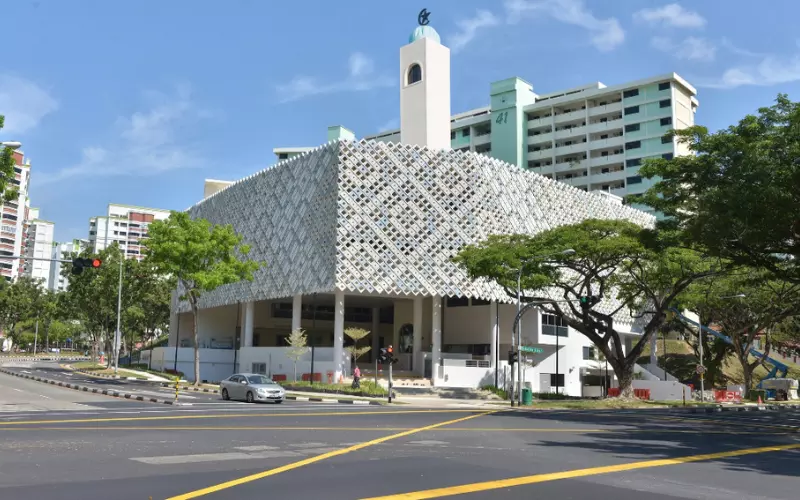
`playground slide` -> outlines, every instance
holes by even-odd
[[[787,365],[771,357],[765,355],[761,352],[751,347],[750,354],[757,358],[765,358],[767,363],[771,365],[772,367],[767,376],[760,381],[757,387],[761,388],[761,381],[774,378],[786,378],[789,369]],[[681,314],[677,309],[671,308],[670,310],[680,319],[684,322],[693,326],[697,327],[731,345],[733,341],[728,336],[721,333],[688,318]]]

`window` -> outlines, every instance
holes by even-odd
[[[568,328],[561,317],[548,314],[542,314],[542,334],[545,335],[564,337],[568,337]]]
[[[666,118],[661,118],[660,123],[661,126],[668,126],[672,124],[672,118],[670,117],[664,117]]]
[[[627,178],[627,184],[629,185],[634,184],[638,184],[642,182],[642,178],[639,176],[633,176]]]
[[[669,136],[662,136],[661,141],[662,144],[667,144],[672,142],[672,138]]]
[[[455,138],[455,131],[451,131],[450,138],[451,136],[451,140],[454,140]]]
[[[602,139],[606,139],[608,138],[608,134],[603,134],[605,135],[601,135],[600,137],[601,141]]]
[[[490,305],[490,301],[485,300],[481,299],[472,299],[471,301],[471,305],[473,306]]]
[[[638,166],[640,166],[641,162],[641,158],[636,158],[634,159],[630,159],[626,161],[626,167],[630,168]]]
[[[470,135],[470,128],[467,127],[467,128],[462,129],[462,137],[469,137]]]
[[[583,349],[583,360],[591,360],[595,359],[595,347],[593,346],[585,346],[581,349]]]
[[[279,160],[289,159],[288,158],[288,153],[280,153],[278,156]]]
[[[263,363],[256,362],[252,363],[252,368],[251,373],[258,374],[266,375],[267,371],[266,370],[266,363]]]
[[[628,90],[623,92],[623,98],[631,98],[639,95],[639,89],[637,88],[638,89],[634,89]]]
[[[632,132],[639,131],[640,129],[640,125],[641,124],[638,123],[634,124],[629,124],[625,126],[625,132]]]
[[[465,307],[469,305],[469,299],[466,297],[447,297],[447,307]]]
[[[624,110],[624,114],[627,115],[639,113],[640,110],[638,104],[637,106],[633,106],[627,107]]]
[[[660,108],[665,108],[671,106],[671,99],[664,99],[659,102]]]
[[[564,387],[564,375],[565,374],[562,373],[558,374],[550,374],[550,386],[553,387]]]
[[[410,66],[408,71],[407,78],[407,86],[418,82],[422,80],[422,73],[421,66],[415,63]]]
[[[670,89],[671,84],[669,83],[671,82],[663,82],[659,84],[658,89],[660,91],[662,91]]]
[[[626,150],[637,149],[641,147],[641,142],[639,141],[632,141],[625,144],[625,148]]]
[[[667,154],[662,154],[662,158],[666,160],[672,160],[673,158],[673,153],[665,153]]]

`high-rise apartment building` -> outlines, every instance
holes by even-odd
[[[644,193],[653,183],[638,176],[638,168],[643,159],[688,154],[688,149],[666,136],[668,130],[692,127],[698,103],[695,89],[677,74],[671,73],[609,87],[599,82],[567,90],[538,95],[534,93],[531,85],[518,77],[491,83],[490,106],[451,116],[451,148],[458,150],[482,153],[587,191],[603,191],[622,197]],[[368,140],[400,142],[400,130],[392,130],[364,138]],[[636,206],[648,212],[648,207]]]
[[[53,243],[52,248],[51,258],[67,260],[71,258],[73,254],[78,254],[89,246],[89,241],[84,239],[76,239],[70,242],[60,243]],[[66,291],[68,288],[68,280],[61,275],[62,263],[53,261],[50,269],[49,288],[55,291]]]
[[[89,226],[89,246],[93,252],[100,252],[115,242],[117,242],[127,258],[135,258],[140,261],[143,257],[143,251],[142,241],[147,238],[147,231],[149,224],[155,220],[162,220],[168,218],[170,214],[169,210],[114,204],[109,204],[107,215],[90,218]]]
[[[23,274],[40,282],[44,288],[53,288],[50,282],[51,276],[51,267],[52,263],[48,260],[36,260],[52,258],[52,253],[55,223],[39,218],[39,208],[30,208],[27,226],[26,239],[24,243],[24,255],[29,258],[22,262]]]
[[[14,178],[9,181],[9,187],[16,186],[20,194],[15,200],[2,204],[2,215],[0,221],[0,276],[9,281],[15,280],[24,270],[24,262],[19,259],[7,259],[2,257],[23,255],[27,236],[28,209],[29,205],[28,193],[30,177],[30,160],[25,158],[22,151],[16,150],[12,154],[15,161],[14,172]]]

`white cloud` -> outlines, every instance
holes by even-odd
[[[637,21],[644,22],[651,25],[659,25],[680,28],[703,28],[706,24],[706,19],[696,12],[685,9],[677,3],[673,3],[656,8],[643,9],[635,13],[633,17]]]
[[[719,77],[708,79],[694,79],[695,83],[700,87],[727,89],[743,86],[770,86],[792,82],[800,81],[800,53],[787,57],[772,55],[763,56],[757,63],[737,66],[728,69]]]
[[[679,59],[708,62],[715,59],[717,49],[713,42],[702,38],[692,37],[687,37],[678,43],[667,37],[654,37],[651,41],[652,46],[658,50],[670,54]]]
[[[0,111],[5,117],[5,124],[2,132],[6,135],[22,134],[36,127],[42,118],[58,109],[59,103],[38,85],[26,79],[6,74],[0,74]]]
[[[375,73],[374,64],[372,60],[362,53],[356,52],[351,55],[348,62],[348,76],[342,80],[327,83],[313,77],[305,76],[296,76],[289,83],[277,85],[276,89],[281,102],[287,102],[294,101],[317,95],[357,91],[365,91],[377,88],[390,87],[395,84],[394,79]]]
[[[599,51],[608,51],[612,50],[624,42],[625,34],[619,22],[616,18],[599,19],[585,6],[583,0],[506,0],[505,5],[509,22],[513,23],[517,22],[526,15],[541,15],[548,16],[561,22],[583,28],[591,33],[591,42]]]
[[[200,167],[206,162],[189,147],[181,143],[179,135],[182,129],[209,115],[207,111],[199,110],[192,101],[190,88],[183,86],[171,94],[156,92],[144,93],[149,106],[144,110],[135,112],[128,116],[117,119],[116,124],[117,134],[108,144],[101,146],[88,146],[83,148],[81,160],[75,165],[63,168],[53,173],[38,173],[34,181],[40,185],[56,183],[70,178],[85,176],[100,177],[125,176],[152,176],[171,170]]]
[[[453,52],[458,52],[474,39],[479,30],[499,25],[500,21],[492,12],[485,10],[477,10],[474,17],[460,20],[456,22],[459,31],[449,37],[447,41],[449,46]]]

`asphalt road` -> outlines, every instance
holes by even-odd
[[[587,412],[511,410],[493,412],[449,409],[429,410],[398,407],[362,407],[307,404],[171,407],[119,401],[130,406],[80,411],[47,411],[0,414],[0,498],[29,499],[181,499],[316,498],[328,500],[384,497],[414,499],[456,495],[471,498],[642,499],[797,499],[800,470],[800,412],[794,411],[689,415],[661,411]]]

